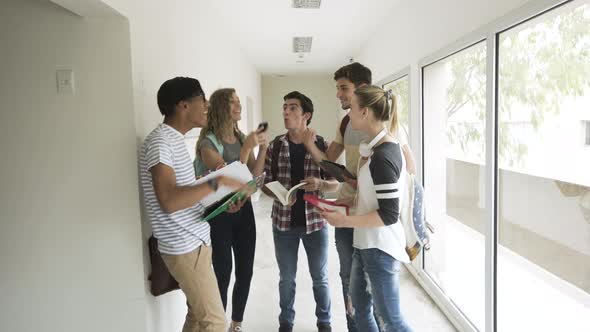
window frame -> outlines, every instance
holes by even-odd
[[[376,85],[384,89],[385,86],[392,83],[407,77],[408,83],[408,128],[406,128],[408,132],[408,141],[412,147],[412,139],[411,135],[413,126],[412,125],[414,119],[412,117],[412,88],[411,67],[407,66],[402,69],[384,78],[376,83]]]
[[[486,41],[486,106],[485,129],[486,195],[485,200],[486,204],[485,255],[485,321],[484,330],[490,332],[497,330],[497,261],[498,235],[498,165],[498,108],[497,104],[498,96],[498,65],[499,40],[500,34],[517,26],[576,0],[538,0],[532,1],[488,24],[464,36],[442,48],[420,59],[415,70],[418,78],[418,108],[414,111],[410,106],[409,117],[411,125],[417,114],[419,124],[420,152],[415,156],[419,165],[423,184],[427,185],[428,179],[424,169],[424,157],[426,153],[424,146],[424,68],[459,52],[482,41]],[[422,256],[422,264],[420,269],[413,265],[408,268],[422,286],[431,296],[445,314],[460,331],[478,331],[453,303],[452,301],[425,271],[424,260]],[[586,125],[585,132],[590,131],[590,120]],[[412,88],[410,84],[410,98],[412,98]],[[387,77],[387,79],[394,78],[395,74]]]

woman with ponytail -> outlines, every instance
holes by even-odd
[[[356,322],[359,330],[369,332],[412,331],[401,317],[399,294],[399,274],[402,264],[410,261],[405,249],[406,242],[403,228],[399,220],[401,201],[400,191],[404,190],[406,169],[404,156],[399,140],[389,133],[392,113],[391,103],[393,98],[390,90],[386,92],[375,86],[357,87],[351,102],[350,120],[353,129],[361,131],[368,135],[370,142],[361,144],[359,151],[365,162],[359,161],[360,168],[358,172],[358,193],[356,201],[356,215],[348,216],[335,212],[323,212],[322,216],[334,227],[354,227],[354,250],[350,286]]]
[[[400,125],[398,121],[397,102],[397,98],[393,94],[391,104],[391,112],[389,128],[389,132],[398,140],[403,153],[406,166],[406,170],[409,174],[408,181],[412,183],[408,184],[410,192],[412,192],[413,202],[410,202],[411,210],[411,218],[414,225],[414,229],[417,237],[411,238],[412,242],[406,249],[411,261],[418,256],[423,247],[428,249],[430,245],[430,239],[426,230],[426,223],[424,219],[424,189],[422,185],[416,178],[416,169],[414,156],[408,142],[408,136],[406,128]]]

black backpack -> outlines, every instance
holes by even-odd
[[[341,123],[339,129],[342,139],[344,142],[344,137],[347,126],[350,121],[350,117],[347,113],[346,117],[345,115],[341,121]]]
[[[277,176],[278,172],[278,160],[281,147],[282,143],[280,139],[283,135],[279,135],[273,140],[272,151],[271,171],[272,175],[272,181],[276,181]],[[325,142],[324,138],[318,135],[315,143],[318,148],[323,152],[325,152],[327,148]],[[322,169],[320,167],[320,177],[323,178],[325,177]]]

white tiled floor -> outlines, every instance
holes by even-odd
[[[259,201],[254,204],[257,226],[257,243],[253,282],[251,288],[250,296],[244,319],[244,329],[248,332],[265,332],[277,330],[279,309],[278,302],[278,270],[275,259],[270,216],[271,200],[262,194]],[[404,269],[400,278],[402,309],[405,318],[414,331],[456,331],[451,324],[409,273]],[[307,262],[304,250],[300,247],[297,280],[297,294],[295,304],[296,318],[294,331],[307,332],[317,331],[314,312],[315,308],[315,303],[313,299],[311,280],[308,273]],[[329,250],[329,278],[332,303],[332,326],[334,332],[346,332],[346,325],[341,290],[341,282],[338,274],[339,268],[338,258],[335,246],[331,245]],[[331,243],[333,243],[334,228],[330,228]],[[228,317],[232,309],[228,308]]]

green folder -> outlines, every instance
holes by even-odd
[[[247,197],[247,193],[242,191],[238,191],[238,192],[230,194],[226,197],[230,197],[224,201],[225,198],[222,199],[218,202],[222,202],[220,205],[216,204],[213,205],[205,211],[206,216],[203,221],[209,221],[220,214],[224,212],[229,208],[230,204],[234,203]],[[246,184],[256,190],[256,179],[253,179]],[[212,207],[214,209],[211,211]]]

